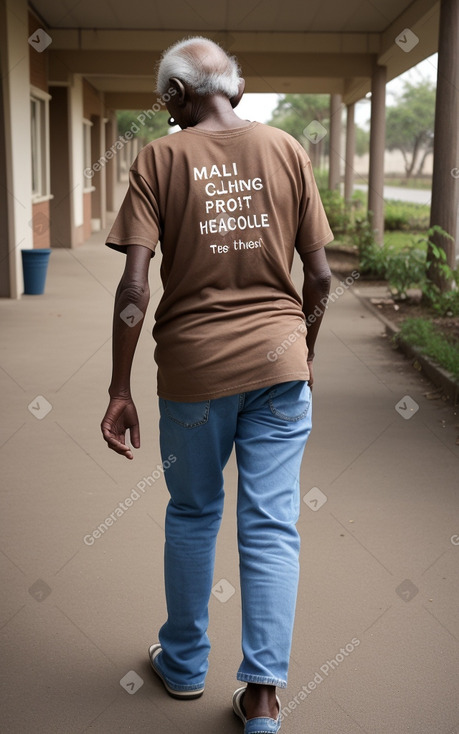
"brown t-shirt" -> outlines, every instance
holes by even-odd
[[[162,253],[161,274],[164,292],[156,312],[153,333],[156,343],[155,357],[158,367],[158,395],[169,400],[194,402],[249,391],[289,380],[308,380],[306,332],[301,300],[290,277],[295,246],[300,255],[320,248],[333,239],[319,196],[307,154],[297,141],[279,129],[256,123],[222,132],[190,128],[154,141],[142,149],[131,168],[129,190],[105,243],[123,252],[133,243],[150,248],[153,254],[159,239]]]

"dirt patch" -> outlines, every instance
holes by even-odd
[[[396,301],[391,297],[386,281],[378,280],[361,274],[358,281],[358,286],[365,290],[365,294],[373,305],[390,321],[399,327],[406,318],[424,318],[435,324],[439,331],[445,335],[449,341],[459,344],[459,316],[439,316],[428,306],[420,302],[420,293],[414,290],[411,297],[404,301]],[[358,255],[356,249],[349,247],[327,249],[327,259],[331,270],[338,279],[344,279],[351,274],[353,270],[358,270]],[[387,295],[381,298],[381,289],[384,285],[387,290]],[[371,295],[371,288],[375,288],[375,296]]]
[[[337,248],[331,247],[326,247],[326,254],[328,263],[330,268],[337,278],[344,279],[351,274],[353,270],[358,270],[359,261],[357,251],[350,247]]]
[[[427,306],[409,300],[401,302],[394,302],[392,298],[388,298],[386,303],[381,303],[379,299],[370,297],[370,301],[386,318],[400,328],[401,323],[408,318],[422,318],[431,321],[437,328],[442,333],[447,337],[449,341],[459,344],[459,317],[455,317],[439,316]]]

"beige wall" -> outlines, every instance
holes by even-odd
[[[385,175],[389,176],[393,174],[396,177],[405,178],[405,173],[404,160],[402,154],[398,151],[385,151]],[[367,175],[369,168],[369,155],[367,154],[363,156],[355,156],[354,169],[359,175]],[[425,162],[423,170],[423,175],[432,175],[433,165],[433,155],[429,155]],[[420,163],[421,158],[419,158]]]

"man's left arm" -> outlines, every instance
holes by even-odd
[[[315,344],[327,303],[331,280],[331,273],[327,262],[324,247],[314,251],[300,255],[303,262],[304,281],[303,286],[303,312],[306,318],[307,334],[306,339],[308,350],[308,366],[310,374],[309,384],[311,388],[314,382],[313,369],[313,361],[315,353]]]
[[[101,429],[105,440],[111,449],[129,459],[133,459],[133,454],[130,448],[125,442],[125,433],[129,428],[131,444],[135,448],[140,448],[140,432],[137,411],[131,395],[130,378],[133,359],[150,297],[148,278],[148,272],[152,254],[149,248],[138,245],[130,245],[127,249],[125,268],[116,292],[113,321],[112,370],[112,377],[109,389],[110,402],[101,424]]]

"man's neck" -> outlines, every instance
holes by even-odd
[[[207,101],[202,106],[199,122],[194,126],[196,129],[209,130],[224,130],[250,126],[250,121],[242,120],[234,111],[228,99],[217,95],[205,100]]]

